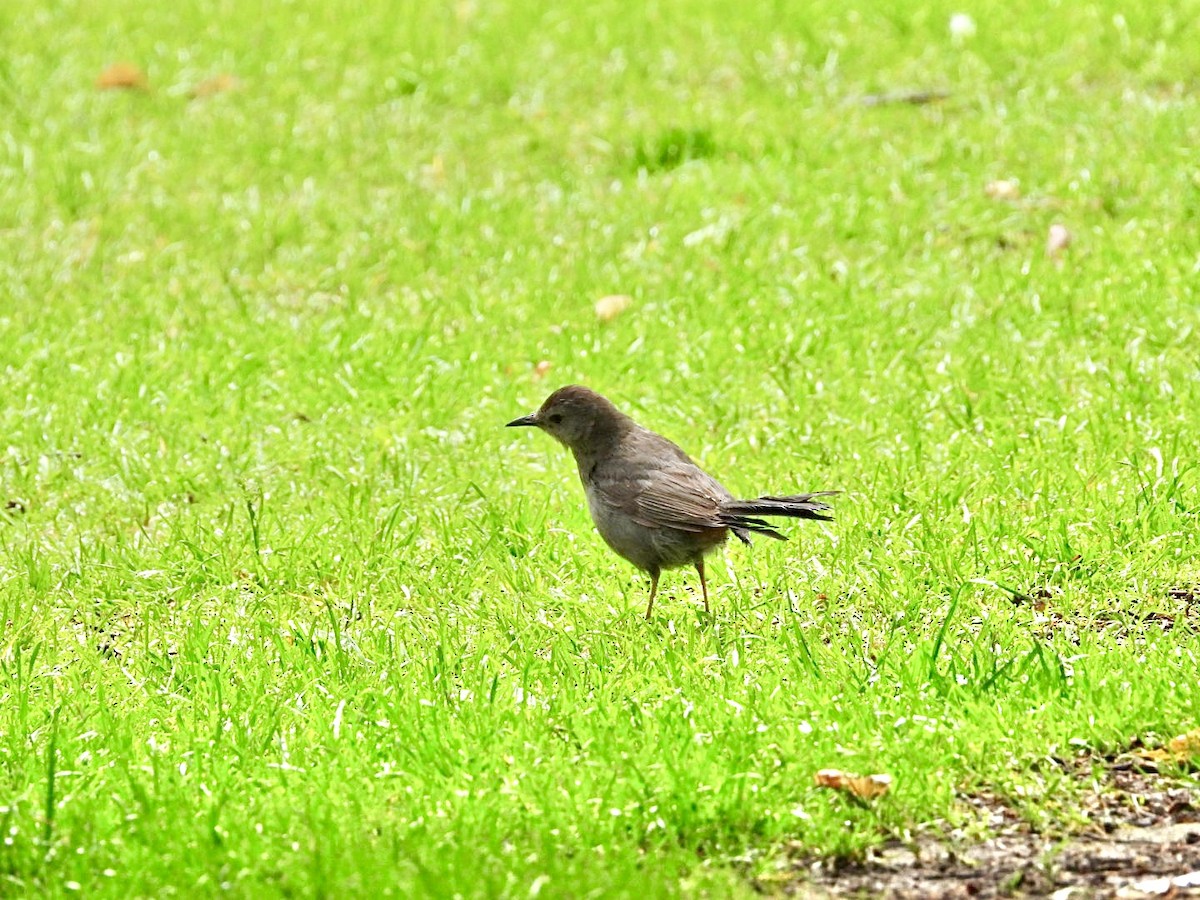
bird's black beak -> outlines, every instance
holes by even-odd
[[[533,413],[513,420],[507,423],[506,427],[511,427],[530,426],[534,427],[538,426],[537,414]]]

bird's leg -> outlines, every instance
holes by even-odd
[[[657,590],[659,575],[659,571],[650,571],[651,582],[651,586],[648,604],[645,617],[648,622],[651,618],[651,614]]]
[[[705,610],[706,614],[710,614],[707,588],[706,584],[704,562],[702,557],[695,562],[695,567],[699,575],[701,583]]]

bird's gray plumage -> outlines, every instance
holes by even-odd
[[[535,413],[507,423],[511,426],[538,426],[572,450],[596,528],[611,549],[651,576],[652,584],[647,615],[649,619],[661,570],[691,564],[700,572],[706,611],[708,607],[703,564],[704,556],[725,541],[730,531],[747,545],[753,532],[781,540],[787,539],[760,517],[773,516],[827,520],[830,507],[819,499],[838,492],[828,492],[739,500],[691,460],[675,443],[637,424],[605,398],[587,388],[571,384],[554,392]]]

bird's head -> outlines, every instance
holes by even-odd
[[[590,447],[602,442],[609,436],[619,433],[629,420],[601,395],[583,386],[569,385],[558,389],[548,397],[537,411],[507,423],[507,427],[526,426],[538,427],[577,453],[587,452]]]

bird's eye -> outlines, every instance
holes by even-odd
[[[563,419],[562,415],[558,413],[555,413],[548,416],[548,421],[552,424],[556,425],[561,423]]]

